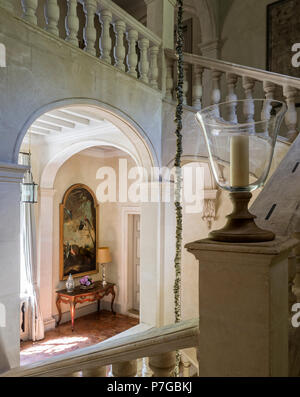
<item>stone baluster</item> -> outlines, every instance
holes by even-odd
[[[268,99],[273,100],[275,96],[276,86],[273,82],[268,81],[264,81],[263,84],[263,88],[265,93],[266,99]]]
[[[66,24],[66,30],[67,34],[66,41],[73,45],[78,46],[78,40],[77,36],[79,28],[79,18],[78,20],[76,9],[77,11],[77,0],[68,0],[68,11],[65,24]]]
[[[245,102],[244,108],[243,110],[246,117],[246,122],[250,122],[249,123],[254,121],[254,117],[255,109],[253,99],[253,91],[255,84],[255,80],[249,77],[243,77],[242,82],[243,88],[245,92],[245,98],[249,100]]]
[[[137,373],[137,360],[131,360],[133,361],[119,362],[121,363],[112,364],[112,375],[115,377],[135,377]]]
[[[114,25],[114,29],[116,37],[116,44],[114,50],[115,66],[119,69],[124,71],[125,70],[125,66],[124,62],[125,56],[124,36],[126,29],[126,25],[124,21],[120,20],[118,20]]]
[[[101,12],[100,17],[100,21],[102,24],[102,32],[100,40],[100,45],[102,56],[101,54],[101,59],[107,63],[111,63],[111,58],[110,54],[112,46],[112,43],[110,35],[110,27],[112,20],[112,14],[110,10],[106,9],[105,9]]]
[[[149,81],[148,77],[149,67],[148,54],[149,44],[149,40],[145,38],[141,38],[143,39],[139,40],[140,58],[139,70],[140,74],[140,80],[146,83],[150,82]]]
[[[220,103],[221,99],[221,95],[220,82],[222,74],[222,72],[215,70],[213,70],[212,73],[212,97],[211,95],[212,104],[216,104]]]
[[[236,108],[236,104],[237,103],[233,102],[237,100],[236,89],[237,82],[238,80],[238,76],[234,74],[230,73],[229,72],[226,76],[227,88],[227,95],[226,100],[232,102],[230,106],[230,121],[236,123],[237,121]]]
[[[269,81],[264,81],[263,83],[263,87],[265,94],[266,99],[271,100],[275,99],[274,98],[276,89],[276,85],[273,83]],[[272,107],[270,103],[266,103],[263,108],[262,111],[261,116],[263,120],[267,120],[270,119],[271,113],[270,114]]]
[[[188,103],[189,85],[189,67],[190,65],[186,63],[184,63],[184,68],[183,89],[183,104],[187,105]]]
[[[168,59],[167,62],[166,81],[166,89],[165,98],[169,100],[172,100],[173,98],[174,80],[173,76],[174,68],[174,62],[172,59]]]
[[[57,0],[47,0],[45,6],[46,26],[46,30],[50,33],[57,36],[59,35],[58,24],[60,12],[59,7],[57,3]]]
[[[37,25],[36,9],[37,9],[38,4],[38,0],[22,0],[23,16],[24,19],[29,22],[35,25]]]
[[[182,370],[182,376],[185,377],[190,377],[191,363],[190,361],[183,356],[181,356]]]
[[[151,370],[149,366],[149,359],[150,358],[146,357],[142,359],[142,367],[141,376],[144,377],[151,377],[153,376],[153,372]]]
[[[95,25],[94,26],[94,21],[96,10],[97,5],[96,0],[85,0],[85,7],[86,23],[84,31],[85,47],[85,51],[89,53],[90,54],[95,56],[96,54],[95,44],[97,35]]]
[[[134,29],[130,29],[127,33],[127,37],[129,49],[128,48],[127,60],[128,72],[131,76],[136,77],[137,77],[137,66],[138,58],[136,48],[136,46],[138,38],[138,32]]]
[[[295,104],[297,97],[297,89],[294,88],[290,86],[284,86],[283,93],[286,99],[287,107],[288,108],[285,117],[285,122],[288,129],[288,137],[291,142],[295,139],[298,134],[297,129],[297,113]]]
[[[167,377],[174,376],[173,372],[175,367],[176,360],[175,356],[176,358],[175,352],[167,352],[169,353],[164,353],[155,356],[149,357],[149,362],[148,364],[153,373],[153,377]]]
[[[150,84],[152,87],[157,89],[158,87],[158,77],[159,73],[158,68],[158,56],[159,50],[158,46],[153,45],[150,49]]]
[[[202,90],[202,80],[203,70],[204,70],[201,66],[197,65],[193,65],[193,77],[192,98],[192,106],[196,108],[197,110],[201,110]]]

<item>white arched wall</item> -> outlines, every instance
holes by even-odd
[[[13,156],[14,161],[17,162],[19,151],[25,135],[32,124],[41,116],[48,112],[55,110],[60,110],[64,108],[76,108],[77,106],[97,109],[97,114],[104,119],[112,124],[123,133],[134,146],[141,157],[140,159],[144,167],[151,167],[152,164],[159,164],[159,158],[153,144],[145,130],[125,113],[114,107],[93,99],[87,98],[72,98],[70,99],[65,99],[53,102],[41,107],[31,114],[23,125],[19,133],[15,144]]]
[[[99,112],[107,121],[112,121],[115,127],[113,135],[107,132],[101,133],[101,129],[86,130],[84,136],[70,138],[72,142],[50,142],[42,157],[43,165],[40,175],[39,222],[38,249],[38,267],[37,271],[39,288],[42,292],[40,303],[46,330],[55,327],[55,321],[52,315],[52,291],[53,241],[54,181],[59,169],[70,157],[88,148],[98,146],[113,146],[127,153],[133,158],[137,165],[145,168],[150,176],[150,168],[155,165],[154,155],[142,136],[127,122],[111,114],[107,115],[101,108]],[[160,309],[159,295],[161,278],[159,277],[160,269],[160,251],[161,247],[160,240],[160,203],[141,203],[141,300],[140,321],[152,325],[158,325],[161,316]],[[126,269],[122,268],[122,274],[122,291],[127,289]],[[125,301],[121,307],[126,307]],[[156,237],[149,239],[149,235]],[[126,299],[126,293],[123,298]],[[145,180],[145,184],[149,183]]]

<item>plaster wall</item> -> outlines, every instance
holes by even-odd
[[[261,69],[266,69],[266,48],[267,40],[266,35],[267,29],[266,25],[267,5],[274,2],[273,0],[218,0],[219,24],[222,44],[221,59],[235,63]]]

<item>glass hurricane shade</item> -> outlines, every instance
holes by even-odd
[[[196,118],[200,125],[204,136],[214,177],[218,185],[222,188],[231,192],[250,192],[262,186],[268,175],[270,168],[274,151],[276,140],[283,117],[286,111],[286,107],[285,103],[279,101],[262,99],[248,99],[227,102],[213,105],[197,112]],[[229,165],[229,172],[221,176],[219,170],[219,164]],[[249,181],[249,175],[253,177]]]
[[[102,264],[110,263],[112,260],[110,252],[109,247],[101,247],[99,248],[98,249],[98,261],[101,265]]]
[[[277,137],[286,108],[284,103],[272,100],[261,100],[245,99],[247,100],[233,101],[213,105],[198,112],[196,117],[200,124],[204,135],[211,165],[215,180],[220,187],[230,192],[230,197],[233,204],[233,212],[227,216],[227,222],[222,229],[210,231],[209,236],[212,240],[233,243],[246,243],[270,241],[275,238],[275,234],[271,231],[259,228],[255,222],[255,216],[249,212],[248,205],[252,196],[251,192],[263,185],[269,173]],[[219,169],[220,165],[228,165],[221,174]]]

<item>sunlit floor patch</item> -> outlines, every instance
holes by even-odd
[[[138,319],[118,314],[114,315],[110,312],[104,310],[99,313],[93,313],[79,318],[75,320],[75,329],[72,333],[70,321],[60,325],[56,328],[46,332],[44,340],[33,342],[31,341],[21,342],[20,361],[21,365],[25,365],[44,360],[48,358],[69,352],[99,343],[128,329],[138,324]]]
[[[63,352],[67,350],[72,349],[77,346],[81,342],[87,341],[90,338],[86,337],[63,337],[65,338],[60,338],[47,341],[36,344],[20,352],[21,356],[26,356],[38,353],[52,354],[54,353]]]

